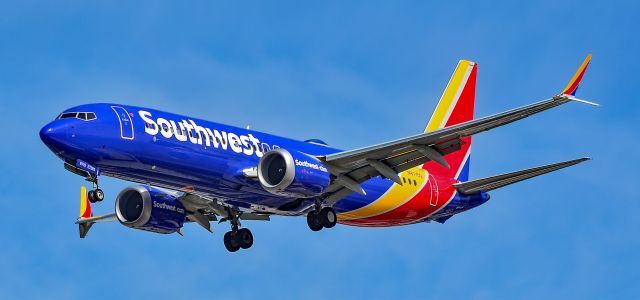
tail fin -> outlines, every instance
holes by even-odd
[[[465,60],[460,60],[437,106],[426,127],[425,132],[429,132],[472,120],[474,116],[475,90],[476,86],[477,63]],[[471,145],[471,136],[462,138],[463,143],[460,150],[449,154],[444,157],[450,166],[449,170],[433,162],[426,163],[424,167],[432,171],[436,169],[438,173],[447,174],[451,177],[463,181],[468,180],[468,173],[469,157]]]
[[[571,95],[575,96],[576,92],[581,81],[584,75],[592,57],[592,54],[588,54],[587,56],[570,81],[563,91],[562,94]]]
[[[89,218],[93,216],[90,202],[88,199],[88,195],[87,190],[85,186],[81,186],[80,193],[80,208],[79,219],[84,219]]]

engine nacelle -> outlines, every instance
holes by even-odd
[[[120,223],[128,227],[143,230],[166,234],[177,232],[183,225],[186,218],[186,211],[180,202],[173,196],[165,193],[157,189],[146,186],[135,186],[127,188],[120,192],[116,199],[115,209],[117,217]]]
[[[291,152],[282,148],[278,148],[268,152],[260,159],[258,166],[258,177],[261,184],[264,189],[269,192],[281,196],[307,198],[316,196],[322,194],[330,184],[330,174],[326,166],[320,161],[314,157],[295,151]]]

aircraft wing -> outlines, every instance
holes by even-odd
[[[454,184],[454,186],[460,193],[469,194],[481,191],[485,192],[512,184],[541,175],[575,165],[591,159],[589,158],[583,158],[557,163],[519,171],[498,175],[481,179]]]
[[[561,94],[551,98],[529,105],[494,115],[462,123],[434,131],[420,134],[380,144],[318,157],[326,164],[332,174],[336,176],[334,183],[327,190],[329,196],[325,199],[330,205],[353,192],[366,193],[358,184],[376,176],[383,176],[399,183],[398,173],[430,161],[434,161],[448,168],[449,167],[443,156],[459,149],[463,142],[461,138],[469,136],[517,121],[538,113],[569,102],[574,101],[597,105],[587,101],[579,99],[569,94]]]
[[[116,221],[117,217],[115,213],[114,214],[110,214],[102,216],[94,216],[86,218],[80,217],[76,222],[78,225],[80,238],[85,238],[93,224],[100,222],[107,222]]]
[[[103,222],[107,222],[116,221],[117,217],[115,213],[114,213],[102,216],[94,216],[87,218],[79,218],[76,222],[76,224],[94,223]]]

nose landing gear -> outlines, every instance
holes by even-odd
[[[98,178],[96,177],[92,177],[90,181],[94,182],[93,183],[93,187],[94,189],[88,192],[88,198],[91,203],[94,203],[99,202],[104,200],[104,193],[99,187],[98,182]]]

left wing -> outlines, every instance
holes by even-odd
[[[236,215],[242,220],[247,220],[270,221],[270,215],[265,213],[260,213],[249,211],[241,211],[234,207],[225,206],[210,198],[206,197],[206,194],[201,194],[191,190],[183,190],[176,192],[167,188],[163,190],[168,193],[172,193],[180,201],[187,211],[186,217],[187,221],[193,222],[199,225],[208,231],[213,232],[209,221],[216,221],[218,215],[222,218],[220,222],[230,219],[230,213]],[[80,215],[75,223],[79,225],[80,238],[84,238],[95,223],[117,221],[118,219],[116,213],[109,214],[101,216],[93,216],[90,201],[88,200],[86,187],[82,186],[80,194]],[[183,234],[182,229],[177,233]]]

